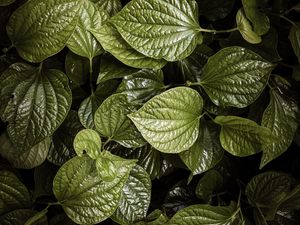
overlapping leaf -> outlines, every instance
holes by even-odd
[[[111,16],[112,16],[121,10],[122,8],[121,0],[92,0],[97,6],[103,9]]]
[[[298,23],[294,25],[293,25],[291,29],[289,34],[289,38],[293,48],[294,52],[298,59],[299,64],[300,62],[300,24]]]

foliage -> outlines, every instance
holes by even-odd
[[[80,224],[187,225],[205,224],[216,225],[297,225],[300,220],[300,144],[299,113],[300,93],[300,24],[297,20],[300,8],[296,0],[226,0],[0,0],[0,126],[0,225]]]

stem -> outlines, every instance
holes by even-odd
[[[268,12],[268,14],[274,16],[279,17],[284,20],[288,22],[294,26],[296,26],[296,23],[291,20],[285,16],[283,15],[270,12]]]
[[[283,62],[278,62],[278,65],[281,66],[293,69],[295,68],[295,66],[288,64],[287,64]]]
[[[202,117],[205,115],[207,115],[213,122],[214,118],[208,113],[210,112],[205,111],[201,116]]]
[[[3,48],[2,51],[5,55],[8,51],[9,51],[15,46],[13,45],[10,46],[6,48]]]
[[[89,83],[92,95],[94,94],[94,89],[92,80],[93,72],[93,58],[89,58]]]
[[[111,138],[109,138],[104,142],[103,147],[104,150],[105,148],[105,147],[111,140]]]
[[[224,30],[215,30],[200,28],[199,31],[202,32],[212,33],[216,34],[221,33],[228,33],[238,30],[238,28],[237,27],[233,28]]]
[[[192,86],[201,86],[201,82],[192,82],[188,81],[184,84],[189,87]]]
[[[43,61],[42,61],[39,66],[38,69],[38,70],[40,74],[43,68]]]

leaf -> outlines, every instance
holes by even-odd
[[[164,59],[168,61],[177,61],[185,58],[193,52],[197,44],[200,27],[198,21],[197,5],[195,1],[191,0],[187,1],[173,0],[133,0],[122,9],[117,15],[112,18],[112,21],[125,41],[135,49],[148,57],[159,59]]]
[[[92,0],[96,5],[104,10],[111,16],[115,15],[118,12],[122,9],[122,5],[120,0]]]
[[[103,50],[100,44],[89,30],[90,29],[95,29],[95,30],[99,29],[102,25],[109,17],[105,10],[98,7],[89,0],[83,0],[82,6],[79,12],[79,18],[76,26],[74,31],[69,39],[68,38],[67,44],[68,48],[76,54],[87,58],[91,60],[96,56],[102,53]]]
[[[292,210],[299,209],[300,207],[300,184],[299,184],[291,190],[285,198],[285,200],[280,204],[279,209],[282,210],[286,211],[287,210]]]
[[[270,129],[260,126],[253,121],[248,119],[235,116],[217,116],[213,121],[221,126],[220,141],[223,148],[231,154],[236,156],[243,157],[255,154],[261,151],[263,147],[262,146],[266,144],[271,144],[275,139],[270,130]]]
[[[183,162],[189,169],[191,171],[191,175],[195,175],[200,174],[212,168],[222,159],[224,152],[222,148],[219,140],[219,136],[218,129],[210,124],[204,123],[203,124],[204,120],[201,126],[200,133],[197,140],[192,147],[188,150],[180,153],[179,155]]]
[[[205,16],[205,18],[211,21],[215,21],[218,20],[223,19],[231,12],[234,6],[235,0],[225,0],[227,1],[221,0],[216,0],[212,1],[208,0],[197,0],[197,1],[199,8],[199,14]]]
[[[298,24],[293,25],[290,31],[289,36],[288,36],[290,41],[295,54],[297,56],[299,64],[300,62],[300,23],[296,23]]]
[[[0,6],[7,6],[15,2],[17,0],[1,0],[0,2]]]
[[[293,69],[293,73],[292,76],[294,80],[299,81],[300,81],[300,65],[299,65],[297,67],[296,65]]]
[[[115,27],[111,24],[105,24],[98,30],[90,30],[95,37],[101,44],[105,50],[112,54],[113,56],[126,65],[136,68],[151,68],[160,69],[166,64],[166,60],[161,60],[150,58],[137,51],[126,42],[119,33]]]
[[[250,22],[245,15],[243,8],[239,9],[236,15],[236,19],[237,27],[243,38],[248,42],[252,44],[257,44],[261,42],[262,40],[260,36],[256,33],[253,30],[252,26]]]
[[[267,33],[270,27],[270,23],[269,18],[264,14],[266,13],[261,12],[260,8],[262,4],[262,1],[256,0],[242,0],[243,7],[246,15],[247,17],[251,22],[253,26],[254,30],[254,32],[258,34],[259,35],[263,35]]]
[[[103,102],[97,110],[94,116],[94,120],[96,128],[101,134],[107,137],[111,140],[113,140],[128,148],[135,147],[139,147],[144,146],[145,142],[141,135],[127,116],[130,113],[134,110],[127,98],[125,94],[113,94]]]
[[[297,119],[298,108],[296,103],[292,100],[283,95],[278,91],[272,89],[270,92],[270,102],[267,108],[265,109],[262,120],[262,126],[269,128],[276,139],[277,140],[270,145],[265,145],[263,148],[263,153],[261,161],[260,168],[264,167],[268,163],[278,157],[286,151],[292,142],[298,126]]]
[[[78,156],[82,156],[84,152],[85,151],[92,159],[96,159],[99,157],[101,150],[102,144],[101,139],[98,133],[95,131],[91,129],[86,129],[82,130],[78,133],[77,134],[74,140],[74,149],[76,153]]]
[[[162,152],[169,153],[178,153],[189,149],[195,142],[198,136],[199,130],[199,124],[203,103],[201,96],[193,89],[185,87],[177,87],[164,92],[161,94],[154,97],[147,102],[138,111],[128,115],[147,142],[151,144],[153,147]]]
[[[26,221],[24,225],[37,225],[42,224],[46,225],[48,224],[47,220],[47,216],[46,215],[48,211],[48,208],[45,208],[45,209],[39,212],[38,212]]]
[[[40,165],[46,160],[49,150],[51,142],[51,138],[47,138],[43,140],[28,150],[20,154],[13,145],[11,141],[9,139],[6,133],[3,133],[0,137],[0,152],[1,156],[7,159],[14,168],[25,169],[31,169]]]
[[[35,211],[28,209],[18,209],[13,211],[12,211],[0,217],[0,224],[3,225],[24,225],[24,222],[36,214],[36,211]],[[36,224],[39,225],[47,225],[47,221],[43,221],[43,223]]]
[[[215,104],[219,106],[232,106],[240,108],[246,107],[255,101],[259,96],[265,87],[269,78],[270,74],[274,67],[274,65],[265,60],[254,52],[241,47],[229,47],[221,50],[210,58],[204,67],[201,79],[200,84],[213,102]]]
[[[75,222],[81,224],[92,224],[99,223],[111,216],[117,207],[121,196],[121,192],[128,178],[130,171],[134,164],[132,163],[127,163],[119,168],[116,179],[111,182],[106,182],[102,180],[97,171],[95,165],[95,161],[87,156],[81,157],[74,157],[63,165],[59,170],[53,181],[53,191],[55,196],[62,206],[67,215]]]
[[[0,111],[3,120],[9,122],[7,131],[13,143],[18,149],[20,153],[29,149],[40,142],[47,137],[51,136],[64,120],[71,106],[71,91],[68,85],[68,80],[65,74],[58,70],[37,68],[28,65],[23,63],[17,63],[10,66],[2,75],[0,79],[0,98],[1,102]]]
[[[167,216],[163,214],[160,210],[155,210],[149,214],[145,220],[146,221],[142,221],[135,223],[133,224],[135,225],[165,225],[168,221],[169,220]]]
[[[82,0],[32,0],[27,2],[21,7],[14,11],[7,25],[7,33],[13,45],[17,50],[20,56],[26,60],[32,62],[40,62],[62,50],[75,28],[78,18],[78,13],[82,5]]]
[[[147,172],[140,166],[136,165],[131,171],[127,181],[123,188],[122,195],[120,200],[119,205],[112,217],[112,219],[120,224],[131,224],[136,221],[142,220],[146,217],[148,209],[150,203],[151,193],[151,181],[149,176]]]
[[[0,201],[0,215],[2,215],[13,210],[21,208],[29,208],[31,205],[31,201],[29,193],[27,189],[21,181],[12,172],[3,170],[0,170],[0,192],[1,196]]]
[[[199,224],[220,225],[224,225],[233,224],[233,222],[236,218],[239,210],[236,205],[235,203],[231,203],[231,205],[227,206],[221,206],[199,205],[193,205],[185,208],[176,213],[170,220],[167,225],[188,225]]]

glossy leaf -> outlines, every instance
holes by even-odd
[[[153,147],[162,152],[169,153],[178,153],[189,149],[195,142],[198,136],[199,130],[199,122],[203,105],[203,101],[200,95],[193,89],[185,87],[177,87],[164,92],[161,94],[154,97],[147,102],[136,112],[130,114],[129,117],[133,122],[147,142],[149,142]]]
[[[298,59],[299,64],[300,62],[300,24],[298,23],[294,25],[293,25],[290,31],[289,35],[289,39],[292,45],[294,52]]]
[[[112,218],[120,224],[131,224],[136,221],[142,220],[146,217],[148,209],[150,203],[151,193],[151,181],[149,176],[147,172],[140,166],[136,165],[131,171],[127,181],[123,188],[122,195],[120,200],[119,205]]]
[[[62,206],[67,215],[75,222],[81,224],[93,224],[98,223],[110,217],[117,208],[121,195],[121,191],[123,188],[128,177],[132,167],[132,163],[125,164],[124,166],[119,168],[116,179],[111,182],[106,182],[102,180],[97,171],[95,165],[95,161],[87,156],[75,157],[63,165],[59,170],[53,181],[53,191],[55,196]]]
[[[199,32],[197,5],[195,1],[163,0],[159,1],[155,0],[133,0],[122,9],[117,15],[112,18],[112,21],[125,41],[135,49],[145,55],[157,59],[164,59],[168,61],[176,61],[185,58],[193,52],[197,44]],[[142,13],[146,11],[148,13]]]
[[[121,0],[92,0],[96,5],[98,7],[102,8],[104,10],[111,16],[115,15],[118,11],[119,12],[122,8]]]
[[[134,147],[139,147],[144,146],[145,142],[141,135],[127,116],[130,113],[135,110],[130,104],[125,94],[113,94],[103,102],[97,110],[94,116],[94,120],[96,128],[100,133],[108,138],[117,142],[124,146],[129,148]]]
[[[23,152],[31,148],[47,137],[51,136],[64,120],[71,106],[71,92],[68,85],[68,80],[65,74],[58,70],[37,68],[28,65],[23,63],[18,63],[10,66],[10,68],[5,71],[0,80],[0,89],[1,87],[0,98],[1,102],[0,111],[3,120],[9,122],[7,131],[12,141],[19,151]]]
[[[265,145],[263,149],[263,153],[260,166],[261,168],[271,161],[278,157],[286,151],[291,144],[296,131],[298,126],[297,119],[298,108],[296,103],[292,100],[283,95],[279,91],[271,90],[270,93],[271,98],[268,107],[265,109],[262,120],[262,126],[269,128],[274,136],[276,137],[276,141],[270,145]]]
[[[28,209],[18,209],[13,211],[12,211],[0,217],[0,224],[3,225],[24,225],[24,221],[25,222],[37,213],[38,212]],[[46,225],[48,224],[47,221],[43,221],[42,223],[38,223],[35,225]]]
[[[150,58],[137,51],[126,42],[119,33],[115,27],[111,24],[107,24],[102,26],[99,30],[90,30],[97,39],[101,44],[105,50],[112,54],[113,56],[126,65],[136,68],[154,68],[159,69],[163,67],[167,61]]]
[[[77,134],[74,140],[74,149],[76,153],[78,156],[82,156],[85,151],[92,159],[95,159],[100,155],[102,143],[101,144],[101,139],[99,135],[96,131],[89,129],[86,129],[82,130],[78,133]]]
[[[82,5],[82,1],[74,0],[33,0],[27,2],[21,7],[18,8],[11,16],[7,26],[7,33],[12,42],[13,46],[16,47],[20,56],[30,62],[40,62],[62,50],[75,28],[78,18],[78,13]]]
[[[254,52],[241,47],[229,47],[221,50],[210,58],[204,67],[201,79],[200,84],[213,102],[215,104],[219,106],[232,106],[240,108],[246,107],[255,101],[259,96],[265,87],[269,78],[270,74],[274,67],[274,65],[265,60]]]
[[[27,189],[24,185],[18,178],[18,177],[11,172],[10,171],[0,170],[0,203],[0,215],[13,210],[16,209],[25,208],[29,208],[31,205],[31,201],[29,193]]]
[[[251,120],[239,117],[233,116],[217,116],[213,121],[221,126],[220,141],[223,148],[231,154],[237,156],[243,157],[255,154],[261,151],[264,145],[273,143],[275,138],[272,134],[270,129],[258,125],[258,124]]]

